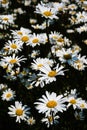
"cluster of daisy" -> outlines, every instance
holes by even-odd
[[[26,105],[23,105],[23,103],[19,101],[15,101],[15,104],[14,105],[10,105],[8,108],[8,113],[11,117],[15,117],[16,118],[16,122],[22,123],[21,122],[21,121],[25,121],[28,125],[32,125],[35,124],[35,120],[33,116],[31,116],[30,109],[31,108]],[[4,101],[10,102],[14,100],[15,100],[16,96],[16,95],[15,91],[14,91],[5,84],[0,84],[0,89],[1,99]]]
[[[6,80],[9,83],[5,84],[1,83],[0,86],[0,90],[1,100],[8,102],[12,104],[8,107],[8,113],[11,117],[15,117],[17,122],[21,123],[23,121],[27,123],[28,125],[32,125],[36,123],[36,121],[32,115],[30,111],[31,111],[31,107],[35,107],[38,113],[42,113],[42,117],[41,122],[46,124],[47,127],[53,126],[61,121],[61,114],[69,110],[73,109],[74,113],[73,114],[76,120],[84,120],[85,116],[84,115],[84,109],[87,109],[87,103],[85,99],[83,100],[77,93],[76,89],[68,91],[67,90],[64,94],[60,94],[60,92],[53,92],[53,90],[48,91],[49,86],[54,82],[58,83],[59,78],[63,77],[73,69],[79,72],[84,72],[87,66],[87,59],[85,54],[81,54],[82,49],[79,45],[79,43],[76,43],[72,38],[67,36],[77,33],[80,34],[87,31],[87,11],[86,13],[87,4],[85,0],[78,0],[74,1],[66,0],[60,0],[60,2],[48,2],[48,0],[44,0],[38,3],[38,0],[26,0],[22,1],[18,0],[17,3],[22,4],[27,7],[32,5],[32,8],[35,10],[31,13],[36,17],[33,18],[29,17],[29,23],[30,27],[20,26],[18,24],[17,28],[13,28],[15,24],[15,20],[17,20],[18,16],[27,14],[27,9],[23,11],[20,7],[13,10],[13,13],[5,14],[0,14],[0,29],[4,32],[2,37],[1,37],[4,41],[2,47],[0,47],[0,71],[3,72],[2,78]],[[19,81],[20,86],[26,87],[29,90],[34,91],[33,87],[38,90],[42,89],[41,91],[45,89],[45,95],[44,95],[36,101],[32,101],[32,106],[23,105],[22,99],[20,102],[17,98],[17,90],[13,90],[16,88],[8,87],[10,83],[14,83]],[[1,7],[9,9],[9,0],[0,0]],[[5,36],[5,32],[9,30],[10,31],[8,37]],[[81,42],[87,43],[86,39],[83,38]],[[54,83],[52,87],[55,87]],[[80,11],[81,7],[83,9]],[[66,81],[68,79],[65,77]],[[45,87],[48,86],[48,88]],[[32,92],[28,91],[26,92]],[[38,95],[39,98],[39,92]],[[56,24],[56,29],[55,27]]]
[[[50,127],[50,125],[54,125],[59,122],[60,121],[58,121],[60,117],[59,116],[58,114],[61,112],[63,113],[63,111],[67,111],[65,110],[69,109],[70,106],[74,108],[72,109],[76,110],[74,111],[74,115],[77,120],[83,120],[85,118],[83,113],[84,109],[87,109],[87,102],[81,98],[78,98],[77,93],[75,88],[74,90],[69,91],[71,92],[66,92],[64,95],[60,94],[62,95],[58,95],[54,92],[50,93],[51,92],[46,91],[45,95],[42,95],[42,98],[39,98],[37,102],[33,103],[36,105],[36,109],[37,109],[39,113],[45,114],[45,117],[40,121],[43,122],[48,126],[46,127]],[[79,113],[78,111],[79,109]]]

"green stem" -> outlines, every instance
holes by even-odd
[[[49,36],[48,24],[48,19],[46,19],[46,33],[48,41],[48,43],[50,43]]]

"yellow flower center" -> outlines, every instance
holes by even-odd
[[[9,61],[11,64],[14,64],[18,61],[16,59],[12,59]]]
[[[75,22],[76,22],[76,18],[72,17],[72,21]]]
[[[51,123],[53,121],[53,117],[52,116],[48,116],[48,121]]]
[[[4,0],[0,2],[3,4],[7,4],[7,0]]]
[[[24,42],[26,42],[30,39],[29,38],[28,36],[24,36],[20,39]]]
[[[85,105],[83,104],[80,105],[81,108],[85,108]]]
[[[56,41],[60,42],[64,42],[64,39],[62,38],[60,38]]]
[[[79,64],[80,62],[80,60],[76,60],[75,63]]]
[[[17,46],[14,42],[12,45],[11,43],[11,48],[16,49],[17,49]]]
[[[76,100],[75,99],[71,99],[70,102],[72,104],[76,104]]]
[[[53,35],[52,38],[56,40],[58,37],[55,35]]]
[[[64,8],[60,7],[59,6],[58,11],[63,11],[63,9]]]
[[[80,2],[84,2],[86,0],[80,0]]]
[[[44,65],[42,64],[38,64],[38,68],[42,67]]]
[[[35,38],[31,41],[34,43],[38,43],[39,42],[38,38]]]
[[[52,100],[48,101],[49,102],[45,105],[49,108],[55,108],[57,106],[57,102],[53,100]]]
[[[13,95],[10,93],[9,93],[5,96],[8,98],[9,98]]]
[[[32,126],[33,122],[33,119],[29,119],[29,122]]]
[[[21,109],[17,109],[16,111],[16,115],[19,116],[23,115],[23,110]]]
[[[64,59],[68,60],[71,59],[71,55],[69,54],[65,54],[64,57]]]
[[[17,32],[18,35],[21,35],[24,34],[20,31]]]
[[[3,19],[4,21],[8,21],[9,20],[8,17],[4,17]]]
[[[48,75],[50,77],[55,77],[57,73],[55,70],[53,70],[49,72]]]
[[[75,62],[77,65],[78,69],[81,69],[83,66],[83,62],[82,64],[80,60],[76,60]]]
[[[52,16],[52,12],[50,11],[46,11],[42,13],[44,14],[43,15],[47,17]]]

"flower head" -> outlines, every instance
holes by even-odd
[[[57,12],[56,8],[55,8],[50,4],[45,4],[41,2],[41,4],[38,4],[36,7],[36,11],[34,12],[41,14],[43,18],[44,16],[47,20],[48,18],[51,19],[55,19],[53,18],[58,19],[57,15],[56,17]]]
[[[1,94],[2,100],[10,101],[13,100],[16,95],[15,96],[15,91],[14,91],[9,88],[7,90],[3,91],[2,96]]]
[[[8,114],[12,117],[16,117],[16,122],[22,123],[21,122],[21,120],[26,120],[28,117],[29,112],[30,114],[29,109],[31,108],[28,108],[25,104],[23,107],[23,104],[21,102],[15,101],[15,105],[10,105],[12,106],[8,107],[9,111]]]
[[[55,115],[58,111],[63,112],[63,110],[66,110],[66,105],[64,104],[65,100],[65,98],[63,98],[63,95],[58,95],[57,97],[56,93],[52,92],[53,93],[49,93],[47,90],[46,92],[46,96],[44,95],[42,95],[42,98],[38,99],[40,101],[33,103],[37,105],[36,108],[39,112],[40,113],[46,113],[44,114],[49,115],[51,111],[52,112],[53,112]]]

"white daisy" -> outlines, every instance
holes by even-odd
[[[16,95],[15,96],[15,91],[14,91],[9,88],[7,90],[3,91],[2,96],[1,94],[2,100],[10,101],[13,100]]]
[[[16,117],[16,122],[22,123],[21,122],[21,120],[26,120],[28,118],[28,114],[30,114],[29,110],[30,108],[26,106],[28,105],[23,105],[21,102],[17,101],[15,101],[15,105],[10,105],[12,106],[8,107],[9,111],[8,114],[12,117]]]
[[[80,34],[83,32],[87,32],[87,24],[84,24],[84,25],[77,28],[76,27],[76,31]]]
[[[74,109],[75,109],[79,107],[79,103],[83,100],[80,98],[76,98],[73,96],[68,96],[70,97],[66,97],[68,98],[66,99],[68,103],[67,107],[68,109],[71,105],[73,108]]]
[[[8,48],[8,53],[12,53],[13,52],[18,53],[18,51],[21,51],[23,43],[22,45],[22,42],[18,42],[13,40],[11,41],[9,40],[5,45],[4,47],[5,49]]]
[[[38,99],[40,101],[33,103],[36,105],[36,109],[37,109],[39,113],[45,113],[47,117],[48,116],[49,116],[52,111],[54,115],[58,112],[62,112],[66,110],[66,105],[63,103],[67,100],[64,98],[63,99],[63,95],[58,95],[57,97],[57,94],[53,92],[51,93],[50,94],[47,90],[46,92],[46,96],[44,95],[42,95],[42,98]]]
[[[33,25],[31,24],[36,24],[37,23],[37,19],[31,18],[30,17],[29,21],[30,24]]]
[[[34,125],[36,121],[34,118],[35,117],[29,117],[26,121],[28,125]]]
[[[41,36],[38,34],[33,33],[30,38],[30,40],[28,44],[29,45],[33,47],[37,46],[38,44],[39,46],[42,41]]]
[[[22,42],[24,45],[24,42],[27,46],[30,42],[30,34],[24,34],[20,35],[14,36],[15,40],[19,42]]]
[[[77,52],[73,52],[71,48],[67,49],[63,48],[61,50],[57,51],[56,55],[57,55],[58,58],[59,56],[59,60],[63,63],[69,63],[67,64],[72,65],[74,61],[75,62],[77,59]]]
[[[0,86],[0,90],[4,90],[8,88],[7,84],[5,84],[1,83]]]
[[[37,58],[37,59],[32,61],[35,63],[31,63],[31,68],[35,70],[39,70],[43,65],[44,67],[46,63],[47,64],[50,66],[54,65],[53,64],[53,60],[46,58]]]
[[[0,4],[3,6],[1,7],[8,8],[9,2],[8,0],[0,0]]]
[[[83,11],[84,12],[80,12],[76,13],[77,24],[83,22],[85,22],[83,23],[87,22],[87,12]]]
[[[17,55],[16,57],[14,53],[12,56],[7,56],[2,58],[1,61],[2,61],[8,64],[8,65],[12,65],[13,67],[16,63],[19,67],[20,66],[20,62],[25,62],[26,58],[23,58],[23,56],[19,57]]]
[[[77,9],[77,5],[75,4],[70,4],[69,6],[68,4],[68,9],[72,10],[76,10]]]
[[[61,66],[59,68],[59,64],[57,64],[57,66],[55,68],[51,69],[52,68],[48,65],[42,66],[40,69],[41,72],[37,75],[40,77],[39,80],[43,81],[47,84],[52,83],[50,82],[56,81],[56,76],[60,75],[64,75],[64,71],[63,68],[65,67]]]
[[[81,71],[85,69],[86,66],[87,68],[87,61],[86,56],[83,56],[81,57],[80,53],[77,58],[77,59],[72,66],[76,69]]]
[[[52,115],[50,115],[46,117],[41,120],[41,122],[46,124],[49,129],[50,125],[53,125],[59,123],[58,121],[59,117],[59,116],[54,115],[52,118]]]
[[[57,15],[56,17],[57,12],[56,7],[55,9],[52,5],[48,4],[45,4],[41,2],[41,4],[38,4],[36,7],[36,11],[34,12],[41,14],[43,18],[44,16],[47,20],[48,18],[51,19],[55,19],[53,18],[58,19]]]
[[[29,58],[30,57],[35,59],[40,53],[40,51],[38,50],[32,50],[31,54],[29,54]]]
[[[65,12],[66,8],[65,3],[61,2],[62,3],[56,2],[53,3],[54,9],[55,7],[57,11],[59,12],[63,11],[61,12]]]
[[[18,37],[19,35],[19,37],[25,34],[27,34],[27,35],[31,33],[31,30],[23,27],[22,27],[18,30],[10,30],[12,31],[12,35],[15,37]]]
[[[79,102],[79,104],[78,108],[82,110],[85,109],[87,109],[87,102],[84,100],[83,100]]]
[[[9,25],[10,24],[14,24],[14,20],[13,15],[9,15],[11,14],[7,15],[0,15],[0,22],[3,24]]]

